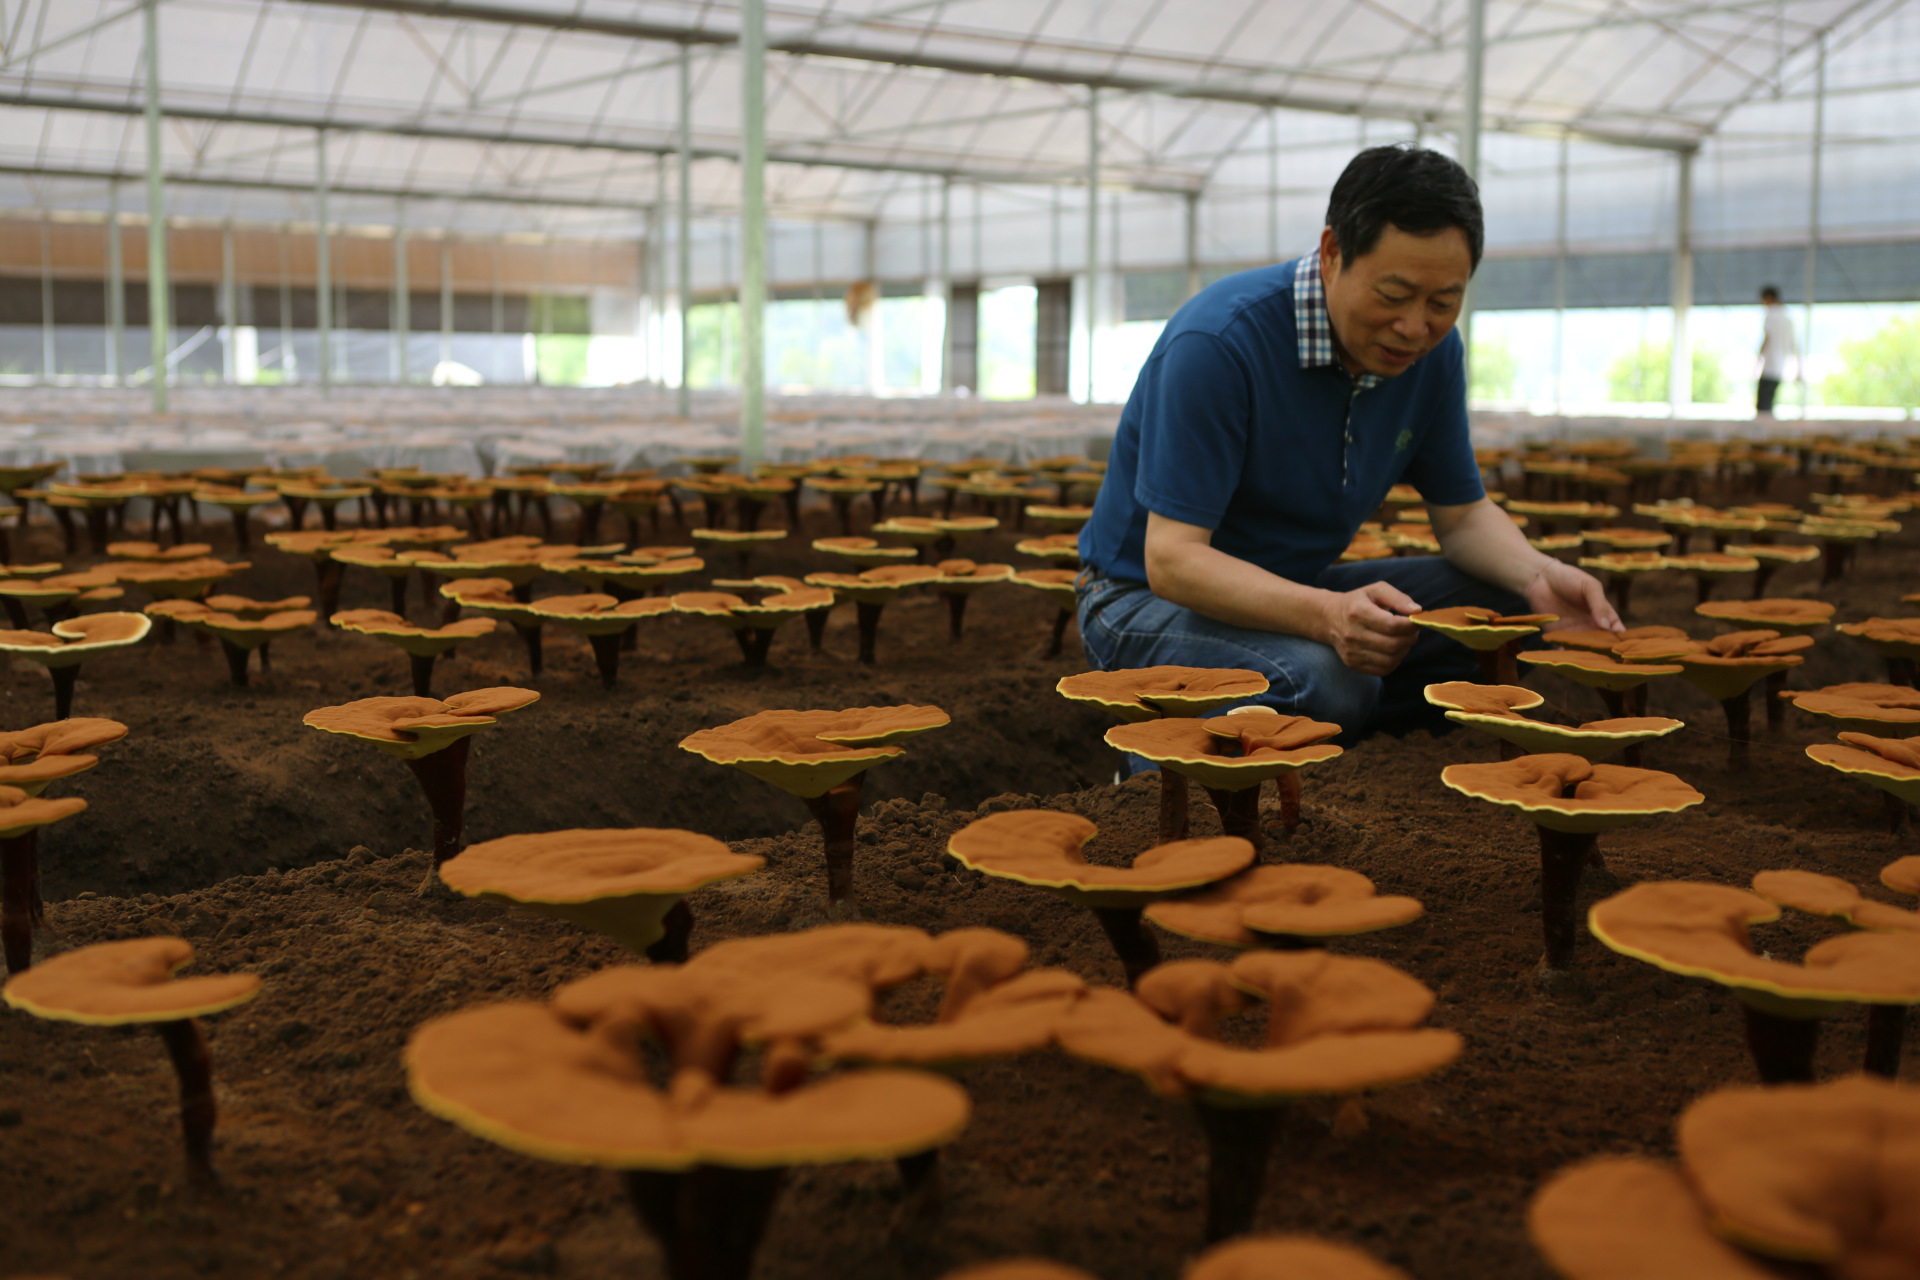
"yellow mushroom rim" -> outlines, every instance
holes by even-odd
[[[1343,749],[1324,740],[1340,734],[1342,726],[1263,709],[1209,719],[1165,718],[1120,724],[1108,729],[1104,741],[1118,750],[1144,758],[1217,790],[1236,791],[1259,785],[1266,780],[1341,756]],[[1229,742],[1235,754],[1227,754]]]
[[[319,615],[313,610],[293,610],[271,613],[263,617],[246,618],[208,608],[204,613],[174,612],[170,614],[189,625],[197,627],[240,649],[253,650],[279,636],[303,630],[314,625]]]
[[[531,612],[529,605],[513,597],[514,583],[506,578],[481,577],[446,581],[440,585],[440,594],[445,598],[454,601],[462,607],[487,616],[522,625],[534,625],[539,621]]]
[[[1528,539],[1529,544],[1537,550],[1550,552],[1575,549],[1584,543],[1580,534],[1568,534],[1566,535],[1551,535],[1538,538]]]
[[[0,580],[0,594],[40,604],[56,604],[78,598],[111,598],[123,593],[115,589],[116,575],[113,568],[103,567],[95,570],[56,574],[35,579],[19,578]],[[118,567],[130,569],[143,569],[149,566],[126,565]],[[111,591],[113,595],[94,595]]]
[[[40,562],[40,563],[21,565],[0,565],[0,576],[16,579],[27,578],[41,578],[60,573],[64,566],[59,562]]]
[[[138,586],[152,596],[165,598],[191,598],[199,596],[212,585],[251,567],[250,561],[225,562],[216,558],[207,557],[176,561],[139,561],[102,568],[120,582]]]
[[[789,536],[786,529],[751,530],[747,531],[706,528],[698,528],[689,531],[688,536],[698,542],[709,542],[732,546],[761,544],[779,541]]]
[[[856,537],[831,537],[814,540],[811,546],[815,550],[865,563],[879,563],[890,560],[911,560],[918,554],[913,547],[896,547],[884,546],[872,538]]]
[[[1064,609],[1072,608],[1077,598],[1075,583],[1078,577],[1078,571],[1070,569],[1041,569],[1037,570],[1024,570],[1010,574],[1006,581],[1037,590],[1051,597]]]
[[[505,686],[463,692],[442,700],[425,697],[374,697],[307,712],[302,723],[318,730],[369,742],[381,750],[403,759],[417,759],[446,748],[462,738],[498,723],[497,717],[533,704],[541,695],[534,690]]]
[[[1610,830],[1652,816],[1677,812],[1703,802],[1704,795],[1668,772],[1594,763],[1570,752],[1527,755],[1508,761],[1449,765],[1442,772],[1442,783],[1461,794],[1519,812],[1537,824],[1560,833],[1589,834]]]
[[[1727,576],[1756,571],[1761,564],[1757,558],[1723,553],[1692,553],[1668,558],[1668,566],[1677,570],[1710,576]]]
[[[1631,717],[1600,720],[1571,727],[1531,720],[1518,711],[1538,705],[1544,700],[1532,691],[1513,686],[1451,682],[1426,686],[1427,702],[1445,708],[1449,720],[1488,732],[1532,754],[1561,752],[1579,755],[1593,762],[1604,759],[1640,743],[1670,734],[1685,726],[1682,721],[1661,717]]]
[[[102,1026],[174,1021],[214,1014],[236,1007],[257,995],[263,982],[256,974],[238,974],[177,979],[173,974],[193,960],[193,946],[180,938],[157,936],[99,943],[59,954],[9,978],[0,994],[8,1005],[39,1018]]]
[[[940,576],[933,584],[942,594],[971,591],[1011,579],[1015,574],[1013,567],[1005,564],[989,563],[984,564],[964,559],[950,559],[938,562],[935,567]]]
[[[195,543],[181,543],[169,548],[154,542],[124,541],[107,544],[106,552],[110,557],[139,561],[167,561],[194,560],[209,557],[212,551],[211,544]]]
[[[1075,902],[1095,909],[1139,907],[1154,899],[1218,883],[1246,869],[1255,857],[1252,844],[1235,836],[1176,841],[1145,850],[1126,868],[1088,864],[1083,847],[1097,832],[1096,824],[1078,815],[1047,810],[1018,810],[992,814],[974,821],[950,837],[946,850],[966,867],[992,877],[1043,888]]]
[[[438,628],[423,628],[400,615],[374,608],[337,612],[329,618],[331,624],[342,629],[374,637],[394,645],[411,656],[434,657],[447,652],[463,641],[492,633],[497,625],[494,619],[485,617],[459,620]]]
[[[1790,701],[1797,709],[1827,721],[1839,729],[1870,734],[1906,737],[1920,734],[1920,691],[1903,686],[1858,682],[1828,686],[1814,691],[1784,690],[1780,696]]]
[[[1920,755],[1904,739],[1891,739],[1848,730],[1840,734],[1841,742],[1812,744],[1804,750],[1809,758],[1832,769],[1860,778],[1908,803],[1920,802]]]
[[[1619,575],[1629,575],[1659,571],[1670,567],[1668,559],[1655,552],[1648,551],[1585,557],[1580,557],[1577,562],[1579,567]]]
[[[1232,878],[1199,892],[1153,903],[1145,909],[1145,917],[1164,930],[1198,941],[1241,949],[1260,946],[1265,936],[1317,938],[1348,936],[1396,927],[1423,916],[1425,908],[1416,898],[1379,895],[1372,879],[1345,868],[1307,864],[1256,865]]]
[[[1704,651],[1679,655],[1683,678],[1717,701],[1743,696],[1753,684],[1766,677],[1803,664],[1805,659],[1800,651],[1814,647],[1811,635],[1783,636],[1769,629],[1729,633],[1706,642]]]
[[[687,736],[678,746],[713,763],[737,767],[803,800],[818,797],[880,762],[905,754],[894,742],[947,725],[951,717],[937,707],[905,705],[830,711],[771,710]]]
[[[1134,994],[1104,988],[1091,990],[1062,1020],[1058,1041],[1069,1054],[1138,1074],[1165,1097],[1194,1097],[1217,1106],[1271,1105],[1290,1098],[1349,1094],[1423,1078],[1455,1061],[1465,1045],[1455,1032],[1420,1026],[1431,1009],[1434,994],[1420,982],[1380,961],[1309,951],[1250,951],[1228,965],[1188,959],[1158,966],[1141,977]],[[1218,1018],[1248,1005],[1250,995],[1267,1001],[1265,1044],[1250,1048],[1226,1045],[1215,1038]]]
[[[1611,656],[1615,645],[1630,641],[1653,640],[1688,640],[1687,634],[1681,629],[1667,626],[1640,626],[1616,633],[1603,629],[1557,629],[1544,632],[1541,638],[1546,643],[1564,648]]]
[[[1920,932],[1858,932],[1836,935],[1813,945],[1798,964],[1757,955],[1749,938],[1749,926],[1778,920],[1781,908],[1759,894],[1725,885],[1664,881],[1642,883],[1593,905],[1588,918],[1590,931],[1609,948],[1673,973],[1704,978],[1730,988],[1767,1011],[1793,1016],[1822,1016],[1830,1004],[1849,1003],[1910,1005],[1920,1003]]]
[[[833,593],[827,589],[802,587],[797,590],[782,589],[756,604],[732,593],[721,591],[679,593],[669,598],[673,611],[715,619],[731,629],[761,628],[776,625],[785,618],[823,608],[830,608],[834,603]]]
[[[443,864],[438,872],[443,883],[465,896],[521,904],[604,934],[639,954],[663,936],[662,919],[675,903],[700,887],[753,873],[765,865],[765,858],[734,853],[723,843],[710,837],[675,829],[632,828],[624,829],[578,829],[509,836],[472,845]]]
[[[1883,656],[1893,658],[1913,658],[1920,655],[1920,618],[1892,618],[1872,617],[1861,622],[1842,625],[1836,629],[1842,633],[1861,640]]]
[[[1099,706],[1124,721],[1144,721],[1166,715],[1189,716],[1251,698],[1266,692],[1270,683],[1261,673],[1244,669],[1220,669],[1167,665],[1144,668],[1088,672],[1061,678],[1055,690],[1070,700]]]
[[[103,653],[132,645],[145,638],[151,628],[151,619],[142,613],[104,612],[69,619],[53,624],[50,634],[32,631],[0,630],[0,652],[8,652],[51,668],[79,665]]]
[[[945,522],[929,517],[902,517],[889,518],[871,526],[871,533],[897,538],[916,543],[928,543],[951,535],[949,530],[943,527]]]
[[[1480,714],[1512,714],[1544,704],[1545,696],[1520,686],[1454,681],[1428,684],[1422,692],[1428,704],[1446,709],[1474,712]]]
[[[96,767],[99,759],[87,751],[125,738],[128,726],[114,720],[92,717],[78,717],[43,724],[16,731],[0,732],[0,785],[21,790],[29,797],[37,796],[51,782]]]
[[[1015,551],[1021,554],[1048,559],[1078,559],[1080,553],[1078,534],[1057,534],[1035,539],[1026,539],[1015,543]]]
[[[1719,621],[1754,628],[1767,628],[1783,634],[1803,634],[1828,626],[1835,611],[1835,606],[1822,601],[1778,598],[1746,601],[1708,601],[1695,606],[1695,614]],[[1813,548],[1797,548],[1803,550],[1818,552]]]
[[[1617,549],[1652,550],[1670,545],[1673,539],[1671,534],[1663,531],[1631,528],[1599,528],[1585,531],[1580,535],[1583,541],[1612,547]]]
[[[1809,563],[1820,558],[1821,552],[1818,547],[1802,545],[1762,544],[1729,544],[1725,550],[1731,554],[1749,557],[1778,566]]]
[[[49,825],[84,811],[89,807],[86,800],[75,797],[43,799],[22,786],[0,785],[0,838],[10,838],[42,826]]]
[[[1852,883],[1837,877],[1790,869],[1759,872],[1751,880],[1752,891],[1771,902],[1810,914],[1841,919],[1861,929],[1895,932],[1920,932],[1920,913],[1867,899]],[[1891,871],[1898,877],[1897,863],[1882,871],[1883,882]],[[1920,856],[1902,861],[1920,862]]]
[[[906,565],[890,565],[863,571],[857,575],[834,573],[808,574],[804,581],[809,586],[830,589],[837,596],[869,604],[886,604],[907,587],[934,583],[941,576],[938,570],[930,566]]]
[[[1444,635],[1474,650],[1495,650],[1506,644],[1538,633],[1544,624],[1558,621],[1558,615],[1540,614],[1503,616],[1494,610],[1471,606],[1461,606],[1447,609],[1422,611],[1410,615],[1409,620],[1422,627]]]
[[[541,599],[525,606],[527,618],[556,622],[587,636],[616,634],[630,628],[643,619],[673,612],[672,599],[665,597],[645,597],[622,602],[609,595],[586,593]]]

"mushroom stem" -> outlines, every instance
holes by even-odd
[[[466,788],[466,768],[471,746],[471,737],[460,737],[444,749],[406,761],[427,796],[433,819],[432,867],[436,868],[458,852],[462,841],[464,804]]]
[[[1871,1005],[1868,1012],[1867,1045],[1863,1068],[1868,1073],[1891,1079],[1898,1079],[1909,1008],[1903,1005]]]
[[[1187,838],[1189,833],[1189,785],[1186,776],[1164,767],[1160,769],[1159,834],[1158,843],[1163,844]]]
[[[1787,1017],[1760,1009],[1751,1004],[1743,1004],[1748,1045],[1761,1081],[1766,1084],[1811,1083],[1814,1078],[1813,1061],[1818,1042],[1821,1023],[1819,1019]]]
[[[1729,739],[1728,768],[1735,771],[1744,771],[1749,767],[1750,717],[1751,706],[1748,691],[1744,691],[1721,702],[1726,719]]]
[[[1290,770],[1276,777],[1276,789],[1280,802],[1283,831],[1289,839],[1301,823],[1300,813],[1302,786],[1298,770]]]
[[[228,665],[231,683],[238,688],[249,688],[248,669],[249,651],[238,646],[222,637],[220,643]]]
[[[1057,611],[1053,622],[1049,644],[1043,656],[1050,659],[1059,657],[1062,653],[1065,630],[1072,617],[1072,609],[1062,608]]]
[[[885,605],[856,600],[856,612],[859,640],[858,661],[867,664],[875,663],[874,649],[878,623]]]
[[[1837,580],[1843,575],[1847,548],[1844,543],[1834,540],[1823,543],[1823,561],[1820,582],[1823,586]]]
[[[1750,599],[1757,600],[1765,598],[1768,585],[1779,566],[1773,562],[1762,561],[1755,573]]]
[[[951,592],[944,595],[948,607],[950,640],[957,641],[962,638],[964,621],[968,600],[966,592]]]
[[[179,1078],[182,1126],[189,1178],[197,1184],[208,1185],[218,1181],[210,1160],[212,1138],[216,1117],[216,1106],[212,1086],[212,1062],[205,1040],[196,1021],[188,1018],[155,1024]]]
[[[1771,731],[1778,731],[1785,723],[1785,700],[1779,696],[1784,691],[1789,671],[1782,670],[1766,676],[1764,686],[1765,714],[1767,728]]]
[[[1514,645],[1511,641],[1500,645],[1497,649],[1475,651],[1486,683],[1493,684],[1518,684],[1518,676]]]
[[[339,595],[345,565],[328,558],[316,561],[317,590],[321,603],[320,618],[329,618],[339,610]]]
[[[63,720],[70,717],[74,690],[79,672],[79,664],[49,668],[54,690],[56,707],[55,720]]]
[[[1908,817],[1908,803],[1889,791],[1882,791],[1883,805],[1887,818],[1889,834],[1898,834],[1906,824]]]
[[[1210,1244],[1249,1232],[1264,1185],[1266,1169],[1278,1127],[1278,1109],[1269,1107],[1243,1108],[1223,1107],[1196,1100],[1194,1106],[1209,1149],[1206,1242]]]
[[[1621,619],[1630,617],[1630,594],[1633,580],[1630,574],[1611,575],[1610,584],[1616,603],[1616,610]]]
[[[404,618],[406,616],[407,580],[406,576],[388,576],[392,612]]]
[[[435,655],[410,654],[409,658],[414,696],[431,697],[431,687],[432,675],[436,659]]]
[[[23,602],[17,597],[9,595],[0,598],[0,604],[4,604],[7,615],[15,630],[31,630],[31,619]]]
[[[738,495],[735,499],[735,506],[739,530],[750,532],[757,530],[760,519],[765,506],[764,500],[746,495]]]
[[[1914,687],[1915,670],[1912,658],[1888,656],[1886,660],[1888,675],[1888,683],[1908,687]]]
[[[809,641],[810,652],[817,653],[822,650],[824,633],[830,610],[822,608],[809,611],[804,615]]]
[[[853,862],[856,845],[855,840],[864,774],[858,774],[819,796],[803,798],[808,810],[821,825],[828,884],[829,915],[837,915],[843,903],[849,912],[858,911],[854,899]]]
[[[1228,790],[1212,787],[1205,788],[1218,813],[1224,835],[1247,839],[1252,844],[1256,860],[1264,847],[1259,812],[1259,787],[1254,786],[1235,790]]]
[[[690,937],[695,921],[691,910],[684,898],[675,901],[662,918],[661,925],[664,932],[661,937],[645,949],[645,954],[652,963],[683,963],[690,953]]]
[[[1567,833],[1540,826],[1541,866],[1541,903],[1546,966],[1551,969],[1564,971],[1572,967],[1577,937],[1577,891],[1584,869],[1597,851],[1597,839],[1594,833]]]
[[[538,677],[543,673],[543,649],[540,623],[528,624],[513,621],[511,625],[523,643],[527,653],[531,676]]]
[[[621,1173],[623,1185],[639,1219],[660,1244],[669,1280],[746,1280],[786,1172],[785,1168],[741,1169],[699,1164],[686,1172],[632,1170]]]
[[[751,667],[764,667],[774,632],[773,628],[756,628],[739,628],[733,633],[742,654],[744,665]]]
[[[1704,604],[1709,601],[1713,586],[1713,578],[1707,574],[1696,574],[1697,596],[1696,604]]]
[[[37,840],[35,831],[30,829],[21,835],[0,837],[0,941],[4,942],[5,962],[9,973],[18,973],[30,967],[34,923],[41,913],[38,895]]]
[[[617,686],[618,662],[622,633],[591,634],[588,639],[594,655],[603,687],[609,691]]]
[[[1133,988],[1142,974],[1160,963],[1160,953],[1155,936],[1141,925],[1143,906],[1127,907],[1096,907],[1092,909],[1122,964],[1129,990]]]
[[[1609,718],[1624,718],[1628,713],[1626,692],[1602,688],[1596,690],[1607,710]]]

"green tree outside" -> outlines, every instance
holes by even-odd
[[[1671,342],[1643,342],[1614,362],[1607,373],[1609,401],[1628,403],[1659,403],[1669,400],[1671,357]],[[1691,353],[1692,373],[1691,402],[1711,404],[1728,402],[1730,391],[1720,354],[1696,347]]]
[[[1500,339],[1478,338],[1473,343],[1468,397],[1470,401],[1499,401],[1512,399],[1518,371],[1518,359],[1508,343]]]
[[[1821,400],[1830,405],[1909,408],[1920,407],[1920,315],[1897,316],[1879,331],[1863,339],[1843,341],[1840,345],[1841,368],[1821,381]]]

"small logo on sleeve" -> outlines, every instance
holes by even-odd
[[[1410,428],[1400,431],[1395,443],[1395,451],[1401,453],[1406,452],[1410,447],[1413,441],[1413,434]]]

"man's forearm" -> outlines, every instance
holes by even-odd
[[[1149,545],[1146,560],[1149,587],[1160,597],[1224,624],[1323,639],[1328,628],[1328,603],[1331,592],[1297,583],[1204,544],[1180,544],[1167,549]]]
[[[1470,576],[1521,595],[1552,559],[1532,547],[1508,515],[1488,501],[1467,508],[1450,527],[1435,529],[1446,559],[1455,567]]]

